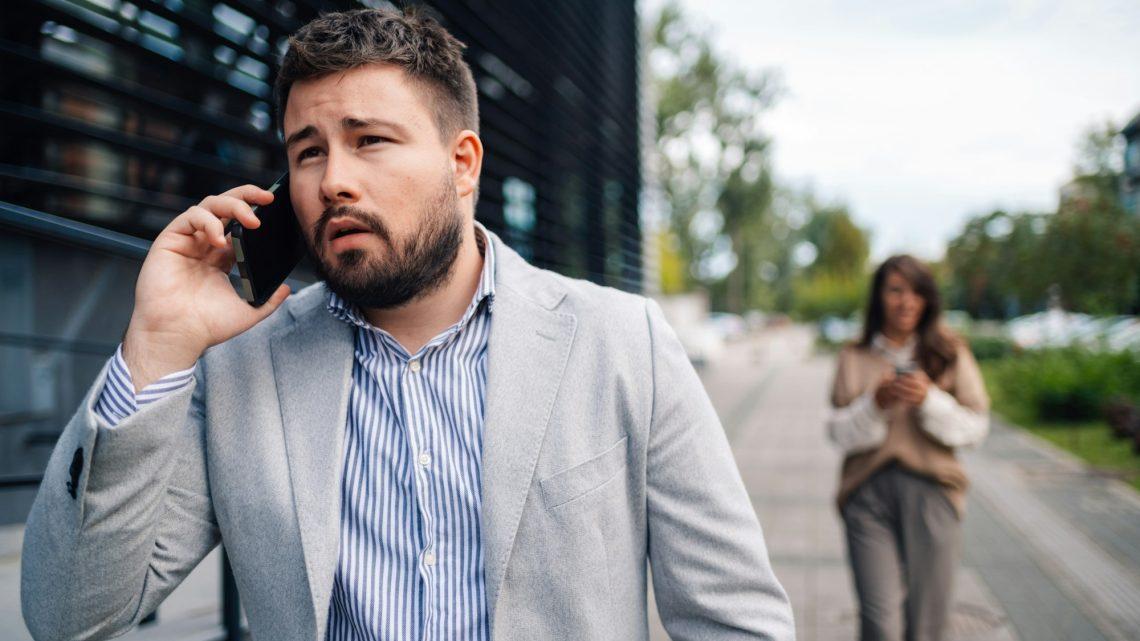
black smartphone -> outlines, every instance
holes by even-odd
[[[254,206],[253,210],[262,224],[256,229],[245,228],[236,219],[230,221],[226,229],[231,235],[237,265],[240,276],[239,294],[253,306],[260,306],[266,302],[297,265],[305,254],[304,239],[290,200],[288,177],[288,172],[267,189],[274,194],[273,202],[264,206]]]

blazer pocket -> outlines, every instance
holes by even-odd
[[[628,437],[625,437],[601,453],[587,461],[540,481],[544,501],[548,509],[555,508],[581,497],[604,485],[626,469]]]

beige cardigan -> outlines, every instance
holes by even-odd
[[[871,405],[869,397],[881,377],[895,366],[888,357],[878,349],[848,345],[839,354],[831,401],[835,408],[844,408],[860,403],[876,416],[863,422],[881,421],[880,434],[861,437],[867,442],[860,447],[846,446],[848,453],[843,463],[837,500],[840,508],[856,489],[881,468],[893,462],[911,471],[929,477],[940,484],[960,515],[964,513],[968,481],[953,446],[977,442],[983,436],[987,422],[981,422],[982,432],[966,442],[956,442],[939,422],[953,421],[957,416],[973,415],[984,419],[988,417],[989,399],[976,361],[966,345],[960,342],[956,360],[935,382],[939,390],[931,388],[926,402],[920,407],[893,406],[882,411]]]

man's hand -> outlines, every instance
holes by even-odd
[[[142,266],[136,285],[134,309],[123,344],[123,352],[137,392],[168,373],[191,367],[206,349],[238,335],[272,314],[290,293],[286,285],[280,286],[263,306],[254,308],[235,292],[227,276],[235,261],[234,252],[225,234],[225,224],[235,218],[246,228],[257,228],[260,224],[250,206],[272,203],[273,194],[253,185],[242,185],[219,195],[209,196],[174,219],[155,239]]]
[[[919,369],[896,378],[892,385],[894,396],[900,401],[907,405],[918,406],[925,400],[931,381],[925,372]]]

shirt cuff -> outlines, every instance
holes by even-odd
[[[122,354],[122,345],[120,344],[111,360],[104,387],[93,410],[112,427],[134,414],[140,407],[156,401],[185,386],[192,380],[194,367],[168,374],[136,393],[131,375]]]
[[[925,398],[919,407],[924,416],[943,418],[952,416],[960,405],[952,395],[935,385],[929,385]]]
[[[928,390],[926,397],[919,407],[922,430],[947,447],[958,447],[974,445],[984,439],[989,427],[989,414],[975,412],[959,404],[956,398],[942,389],[932,385]]]
[[[887,414],[876,404],[873,389],[859,397],[846,407],[833,411],[829,424],[829,431],[832,440],[847,454],[853,454],[877,448],[887,438]]]

